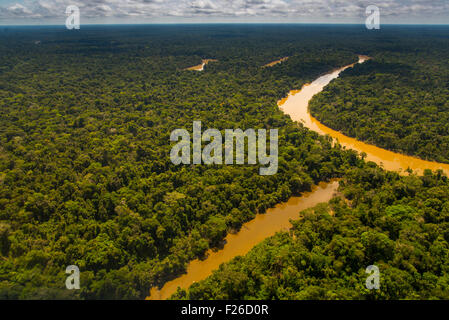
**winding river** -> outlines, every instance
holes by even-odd
[[[329,183],[322,183],[314,188],[312,192],[306,193],[300,197],[291,197],[288,202],[279,204],[269,210],[264,214],[259,214],[251,221],[243,225],[239,233],[226,235],[224,248],[220,250],[208,250],[206,260],[195,260],[189,263],[186,274],[166,283],[161,289],[155,287],[151,289],[150,295],[147,299],[154,300],[167,299],[180,287],[186,289],[193,283],[204,279],[210,275],[212,271],[218,269],[219,265],[230,260],[236,256],[246,254],[250,249],[263,240],[279,231],[287,230],[291,227],[290,220],[299,218],[298,213],[302,210],[313,207],[318,203],[327,202],[335,195],[338,185],[337,180]],[[367,159],[381,165],[386,169],[403,172],[408,168],[420,173],[427,168],[434,170],[441,169],[449,175],[449,165],[422,160],[414,157],[402,155],[367,144],[346,136],[325,126],[311,116],[308,110],[308,103],[314,95],[322,91],[325,86],[338,77],[340,73],[348,68],[354,67],[355,63],[333,71],[318,78],[310,84],[304,85],[302,89],[291,91],[288,96],[278,102],[279,107],[295,121],[300,121],[308,128],[321,134],[328,134],[344,146],[367,154]],[[370,58],[364,56],[359,56],[359,63],[363,63]]]
[[[304,126],[314,131],[324,135],[326,134],[331,136],[343,146],[349,149],[353,149],[359,152],[365,152],[367,155],[366,159],[374,162],[388,170],[404,172],[408,168],[418,173],[422,173],[424,169],[430,169],[434,170],[441,169],[447,174],[449,174],[449,164],[445,164],[423,160],[415,157],[403,155],[368,144],[346,136],[339,132],[327,127],[310,115],[308,108],[308,103],[314,95],[322,91],[324,87],[334,79],[338,77],[340,73],[348,68],[355,66],[349,65],[322,76],[311,83],[304,85],[301,90],[294,90],[290,92],[288,96],[278,102],[279,107],[295,121],[302,122]],[[369,59],[367,56],[359,56],[359,63],[362,63]]]

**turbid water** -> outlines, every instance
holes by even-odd
[[[187,288],[194,282],[202,280],[211,274],[213,270],[218,269],[219,265],[230,260],[236,256],[245,254],[258,243],[268,237],[272,236],[279,231],[287,230],[291,227],[290,220],[299,218],[299,211],[313,207],[319,203],[326,202],[330,200],[336,192],[338,185],[338,181],[333,181],[329,183],[322,183],[317,186],[311,191],[299,197],[291,197],[287,202],[279,204],[272,208],[268,209],[265,214],[257,214],[254,219],[244,224],[238,233],[226,235],[224,248],[218,251],[208,250],[206,260],[193,260],[188,266],[187,273],[173,280],[168,282],[159,290],[155,287],[151,289],[150,297],[146,298],[152,300],[167,299],[175,292],[178,287]]]
[[[289,57],[286,57],[279,59],[271,62],[263,66],[264,67],[271,67],[275,65],[283,62],[289,59]]]
[[[267,210],[266,214],[259,214],[251,221],[243,225],[239,233],[226,235],[224,248],[218,251],[208,250],[206,259],[193,261],[188,265],[187,273],[167,283],[160,289],[155,287],[151,289],[150,297],[146,299],[167,299],[180,287],[186,289],[193,283],[204,279],[217,269],[221,263],[229,261],[236,256],[245,254],[258,243],[279,231],[287,230],[291,227],[290,220],[299,218],[298,213],[302,210],[312,207],[319,203],[329,201],[336,192],[338,185],[337,180],[330,183],[322,183],[311,192],[299,197],[292,197],[285,203],[279,204],[273,208]],[[308,103],[314,95],[322,91],[325,86],[338,77],[340,73],[348,68],[354,67],[355,63],[333,71],[320,77],[311,83],[303,86],[302,90],[292,90],[288,96],[278,102],[279,107],[295,121],[300,121],[308,128],[321,134],[328,134],[347,148],[367,153],[367,159],[380,165],[389,170],[404,171],[408,168],[421,173],[426,168],[434,170],[441,169],[449,174],[449,165],[422,160],[414,157],[399,154],[370,145],[344,135],[325,126],[311,116],[308,110]],[[363,63],[369,58],[365,56],[359,56],[359,63]]]
[[[197,71],[203,71],[205,66],[206,65],[210,62],[215,62],[219,60],[213,59],[202,59],[202,63],[199,65],[193,66],[186,69],[186,70]]]
[[[334,79],[338,77],[341,72],[355,65],[349,65],[322,76],[311,83],[304,85],[301,90],[292,90],[287,97],[279,101],[278,104],[282,111],[287,114],[295,121],[302,122],[307,128],[324,135],[329,135],[339,142],[344,147],[366,153],[366,159],[381,165],[388,170],[405,172],[409,168],[418,173],[422,173],[424,169],[430,169],[435,170],[440,169],[449,175],[449,164],[444,164],[420,159],[415,157],[404,155],[383,149],[357,140],[353,138],[349,137],[322,124],[309,113],[308,106],[309,102],[314,95],[322,91],[324,87]],[[361,55],[358,63],[362,63],[370,58]]]

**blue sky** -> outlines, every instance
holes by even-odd
[[[375,0],[371,1],[359,0],[14,0],[0,0],[0,25],[16,24],[20,25],[25,24],[64,24],[66,19],[65,8],[69,5],[75,5],[80,8],[81,24],[86,23],[212,23],[221,22],[258,23],[262,22],[315,23],[364,23],[366,17],[365,8],[369,5],[376,5],[380,9],[381,23],[434,24],[449,24],[449,0]]]

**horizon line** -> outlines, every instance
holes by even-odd
[[[81,25],[84,26],[135,26],[158,25],[351,25],[355,26],[364,25],[364,23],[338,22],[266,22],[156,22],[152,23],[151,22],[147,23],[86,23]],[[380,26],[449,26],[449,23],[384,23]],[[63,24],[1,24],[0,22],[0,27],[55,27],[59,26],[64,27],[66,26]]]

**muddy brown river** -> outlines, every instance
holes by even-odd
[[[300,211],[328,201],[335,195],[338,185],[337,180],[329,183],[322,183],[314,188],[312,192],[306,193],[300,197],[292,197],[285,203],[279,204],[269,210],[264,214],[258,214],[253,220],[244,224],[239,232],[235,234],[228,234],[223,249],[217,251],[209,250],[205,260],[194,260],[188,265],[187,273],[167,283],[160,289],[155,287],[151,289],[150,295],[147,299],[153,300],[168,299],[180,287],[186,289],[193,283],[206,278],[223,263],[229,261],[236,256],[245,254],[253,247],[264,239],[273,235],[277,232],[287,230],[291,227],[290,219],[298,219]],[[300,90],[292,90],[288,96],[278,102],[279,107],[295,121],[301,122],[308,128],[321,134],[328,134],[344,146],[367,154],[367,159],[381,165],[386,169],[403,172],[408,168],[420,173],[427,168],[434,170],[441,169],[449,175],[449,165],[422,160],[417,158],[396,153],[361,142],[340,133],[325,126],[311,116],[308,110],[308,104],[312,97],[319,92],[343,71],[356,65],[352,64],[333,71],[318,78],[311,83],[306,85]],[[363,56],[359,56],[359,64],[370,58]]]
[[[321,134],[327,134],[331,136],[342,145],[349,149],[353,149],[367,154],[366,159],[381,165],[387,170],[404,172],[408,168],[421,174],[425,168],[434,170],[441,169],[447,174],[449,174],[449,164],[445,164],[419,159],[415,157],[400,154],[371,145],[346,136],[339,132],[327,127],[310,115],[308,108],[308,104],[311,98],[316,94],[322,91],[324,87],[334,79],[338,77],[340,73],[348,68],[353,67],[353,65],[349,65],[322,76],[317,79],[310,84],[305,85],[301,90],[292,90],[287,97],[278,102],[279,107],[295,121],[302,122],[308,128]],[[369,57],[360,56],[359,63],[366,61]]]
[[[147,299],[153,300],[166,299],[176,292],[177,287],[187,288],[193,283],[204,279],[210,275],[212,271],[218,269],[219,265],[230,260],[236,256],[245,254],[257,244],[266,238],[272,236],[279,231],[285,231],[291,228],[290,219],[298,219],[300,211],[314,206],[320,203],[329,201],[335,193],[338,187],[338,181],[333,181],[329,183],[321,183],[312,190],[312,192],[306,193],[299,197],[291,197],[287,202],[279,204],[272,208],[268,209],[265,214],[259,214],[252,220],[244,224],[238,233],[234,234],[228,234],[225,239],[226,243],[222,249],[218,251],[208,250],[206,260],[195,260],[190,263],[187,269],[187,273],[173,280],[168,282],[159,290],[155,286],[151,290],[150,295]]]

